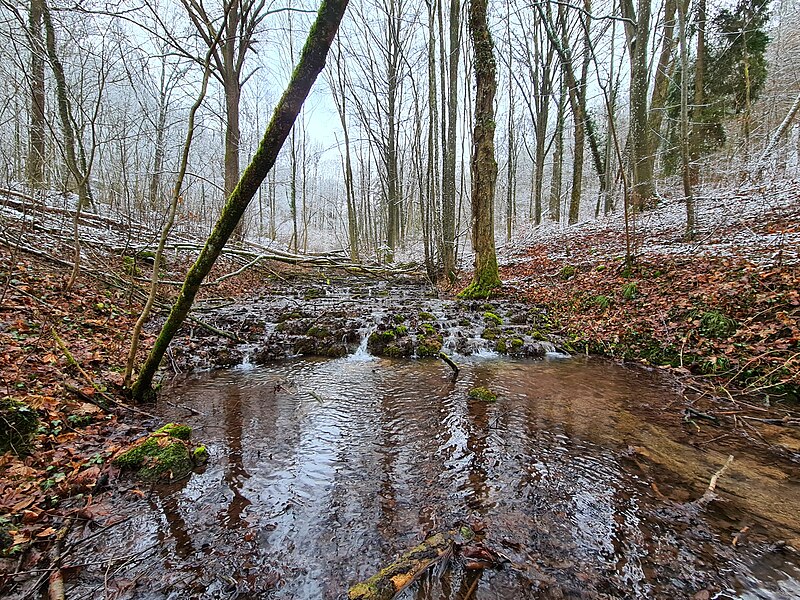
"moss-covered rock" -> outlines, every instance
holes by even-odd
[[[367,346],[368,350],[372,355],[393,358],[408,357],[413,354],[413,343],[411,339],[407,334],[408,328],[402,325],[399,325],[394,328],[385,329],[381,329],[372,333],[367,340]]]
[[[144,480],[169,480],[180,479],[188,475],[192,469],[207,461],[208,454],[204,446],[194,446],[191,442],[191,428],[184,424],[168,423],[151,434],[137,441],[126,450],[120,453],[113,459],[113,463],[124,470],[133,471]]]
[[[421,358],[432,357],[437,357],[442,348],[442,340],[435,338],[424,338],[417,344],[416,355]]]
[[[485,402],[495,402],[497,399],[497,395],[486,387],[475,387],[470,390],[468,394],[470,398],[476,399]]]
[[[501,317],[494,313],[495,312],[487,311],[483,313],[484,319],[489,326],[497,326],[502,325],[503,322]]]
[[[0,454],[10,450],[17,454],[21,454],[26,452],[31,439],[39,424],[39,420],[36,411],[24,403],[8,397],[0,399]]]

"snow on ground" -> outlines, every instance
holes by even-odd
[[[632,234],[634,254],[661,255],[743,256],[762,265],[779,264],[800,264],[800,182],[796,179],[776,179],[760,185],[750,185],[727,189],[707,187],[699,190],[696,199],[697,226],[694,242],[683,241],[686,219],[686,209],[682,198],[664,198],[656,209],[631,216],[629,226]],[[529,225],[520,227],[511,243],[499,246],[500,264],[509,265],[525,261],[529,247],[538,244],[547,245],[550,258],[579,262],[590,259],[585,250],[591,248],[592,258],[625,256],[625,222],[624,215],[620,211],[607,217],[584,221],[572,226],[547,222],[537,227]]]

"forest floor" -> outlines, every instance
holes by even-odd
[[[683,241],[685,217],[683,202],[667,199],[656,209],[637,216],[630,227],[637,232],[632,238],[633,267],[627,267],[625,226],[622,214],[563,229],[545,226],[522,232],[521,240],[501,249],[501,296],[545,307],[551,319],[547,332],[566,336],[570,351],[592,353],[672,369],[690,390],[725,398],[740,395],[755,397],[766,405],[800,400],[800,183],[781,181],[767,186],[728,191],[710,191],[698,198],[698,226],[693,242]]]
[[[625,270],[625,234],[620,216],[563,229],[543,227],[520,232],[520,241],[501,249],[501,276],[505,284],[501,297],[545,308],[549,318],[541,333],[562,336],[572,352],[596,353],[617,359],[634,360],[673,370],[688,392],[704,399],[693,418],[704,419],[714,397],[737,403],[722,418],[736,420],[743,402],[748,420],[779,429],[800,423],[788,401],[797,402],[800,379],[800,185],[783,183],[769,188],[710,195],[699,200],[700,225],[695,243],[682,242],[681,203],[666,200],[661,208],[638,217],[634,269]],[[45,257],[0,243],[0,396],[22,402],[38,416],[29,455],[0,454],[0,589],[23,576],[46,581],[63,554],[80,552],[79,544],[62,544],[68,530],[81,529],[80,540],[123,519],[104,508],[105,490],[142,495],[134,483],[119,483],[109,459],[128,443],[159,423],[142,407],[126,406],[121,384],[130,333],[142,304],[144,280],[135,285],[97,273],[123,274],[130,267],[118,253],[97,251],[98,259],[70,292],[63,291],[70,264],[53,256],[69,256],[67,248],[50,248]],[[279,286],[285,274],[303,277],[301,268],[270,264],[245,271],[203,292],[203,297],[251,298],[263,288],[266,276]],[[166,277],[179,279],[189,260],[172,262]],[[146,352],[155,337],[152,329],[144,334],[141,352]],[[219,265],[213,278],[238,269],[236,264]],[[32,248],[38,234],[27,232],[24,242]],[[164,303],[178,287],[164,286]]]

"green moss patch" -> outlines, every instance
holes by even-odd
[[[204,446],[193,446],[191,442],[191,428],[185,425],[170,422],[146,437],[139,440],[126,450],[116,456],[112,462],[122,469],[134,472],[144,480],[171,480],[180,479],[188,475],[192,469],[206,461],[209,456]]]
[[[497,395],[489,389],[485,387],[476,387],[469,390],[468,397],[479,400],[485,402],[495,402],[497,399]]]

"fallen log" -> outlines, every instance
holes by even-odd
[[[420,577],[431,567],[452,555],[454,542],[472,538],[473,532],[466,527],[459,530],[441,532],[431,536],[368,579],[351,587],[348,593],[349,600],[391,600]]]

